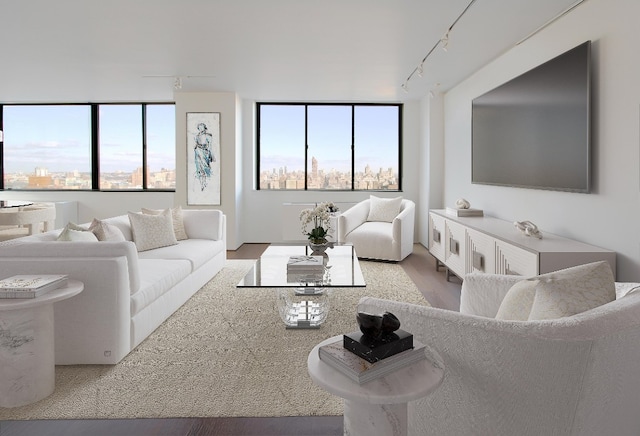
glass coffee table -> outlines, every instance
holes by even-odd
[[[237,288],[275,288],[279,314],[287,328],[319,328],[326,318],[330,307],[330,296],[332,288],[366,287],[366,285],[354,247],[350,245],[336,244],[322,255],[318,253],[313,253],[307,245],[285,245],[271,244],[238,284]],[[287,264],[292,256],[322,256],[323,266],[312,272],[293,272],[288,270]]]

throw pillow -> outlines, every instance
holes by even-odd
[[[57,238],[57,241],[98,241],[97,237],[88,229],[71,222],[69,222],[65,227]]]
[[[551,273],[538,276],[537,280],[535,296],[529,316],[529,320],[538,320],[553,319],[570,316],[589,310],[615,300],[616,296],[614,278],[609,263],[605,261],[601,261],[569,268]]]
[[[389,199],[376,197],[372,195],[370,197],[370,209],[367,221],[392,222],[399,213],[403,197],[398,197]]]
[[[536,291],[536,285],[539,281],[535,279],[525,279],[514,284],[507,292],[494,319],[524,321],[528,321]]]
[[[89,228],[89,230],[96,236],[99,241],[125,241],[125,237],[120,229],[114,225],[94,218]]]
[[[134,242],[138,251],[143,251],[177,244],[173,228],[171,215],[169,209],[158,215],[151,215],[129,212],[128,214],[132,230]]]
[[[175,236],[177,240],[183,240],[188,239],[184,225],[182,208],[179,205],[178,207],[170,209],[172,217]],[[165,211],[163,210],[156,210],[152,209],[142,208],[141,210],[143,214],[158,215]]]

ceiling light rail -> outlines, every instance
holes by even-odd
[[[438,46],[442,44],[442,48],[444,51],[448,51],[449,37],[450,33],[454,27],[469,9],[477,0],[471,0],[469,4],[465,8],[449,27],[443,36],[434,45],[427,53],[422,60],[418,65],[409,75],[405,81],[402,85],[403,92],[408,92],[408,82],[412,79],[414,75],[423,76],[424,68],[424,64],[431,54],[436,50]]]

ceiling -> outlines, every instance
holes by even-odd
[[[274,101],[403,101],[422,98],[431,90],[445,90],[458,83],[576,2],[572,0],[477,0],[460,16],[472,0],[111,0],[45,0],[4,1],[0,8],[0,102],[173,101],[175,76],[181,79],[181,92],[224,91],[236,92],[241,98]],[[422,77],[414,73],[404,93],[402,85],[436,44],[436,48],[426,60]],[[450,34],[446,52],[439,41],[459,16]]]

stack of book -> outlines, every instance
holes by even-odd
[[[290,273],[302,274],[307,273],[321,273],[324,271],[323,256],[304,256],[291,256],[287,263],[287,272]]]
[[[0,280],[0,299],[35,298],[52,290],[66,286],[67,282],[67,275],[57,274],[43,274],[39,275],[17,275]]]
[[[402,352],[373,363],[367,361],[358,356],[344,347],[342,338],[334,342],[321,346],[318,350],[320,359],[358,384],[363,384],[375,379],[379,378],[404,367],[426,358],[425,351],[425,345],[414,339],[414,347]]]
[[[461,209],[449,207],[446,208],[446,213],[452,215],[459,217],[472,217],[483,216],[483,210],[479,209],[469,208],[465,209]]]

